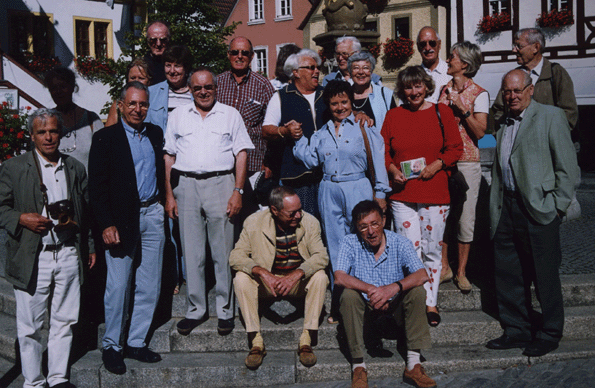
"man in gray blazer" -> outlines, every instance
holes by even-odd
[[[504,328],[503,336],[486,343],[489,349],[525,348],[523,354],[527,356],[541,356],[557,348],[563,333],[564,315],[559,270],[561,259],[559,227],[561,220],[571,201],[578,172],[576,155],[570,136],[569,123],[561,108],[539,104],[531,99],[534,91],[530,74],[516,68],[505,75],[502,82],[502,93],[509,115],[497,133],[497,153],[492,173],[493,179],[490,196],[491,236],[494,240],[495,252],[495,274],[497,298],[501,322]],[[532,281],[542,308],[543,322],[533,338],[531,332],[531,299],[526,297]]]
[[[62,130],[62,118],[56,110],[40,109],[29,115],[28,126],[35,150],[4,162],[0,171],[0,226],[8,231],[7,249],[6,278],[14,287],[17,310],[16,319],[22,369],[26,387],[40,386],[61,387],[69,386],[67,376],[68,361],[72,342],[72,326],[78,322],[83,259],[92,267],[95,261],[93,241],[89,234],[87,224],[87,176],[83,164],[70,156],[58,152]],[[47,381],[42,372],[42,353],[41,332],[49,303],[50,307],[48,350],[48,370]]]

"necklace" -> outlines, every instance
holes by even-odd
[[[362,104],[359,106],[355,105],[355,101],[352,103],[354,104],[352,104],[355,109],[360,109],[364,106],[365,106],[369,98],[369,94],[364,100]]]

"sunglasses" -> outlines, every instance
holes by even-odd
[[[210,85],[198,86],[200,85],[195,86],[192,88],[193,92],[198,92],[202,90],[203,89],[206,91],[213,91],[215,88],[216,87],[212,84],[208,84]]]
[[[437,41],[435,40],[429,40],[427,41],[422,41],[418,42],[418,47],[423,48],[425,48],[427,44],[429,44],[431,48],[435,48],[437,45]]]
[[[158,43],[166,45],[169,41],[169,39],[168,37],[164,37],[162,38],[150,38],[148,39],[149,45],[153,46],[157,44]]]
[[[297,68],[302,69],[307,69],[312,71],[316,71],[314,70],[319,69],[316,65],[312,65],[308,66],[300,66]]]
[[[242,56],[248,57],[251,55],[251,51],[245,50],[229,50],[229,54],[233,56],[238,56],[241,51]]]

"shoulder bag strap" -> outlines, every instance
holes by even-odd
[[[439,123],[440,126],[443,139],[443,143],[442,147],[441,152],[444,152],[445,146],[445,138],[444,127],[441,118],[441,113],[440,115],[438,104],[435,104],[435,108]]]
[[[552,75],[550,79],[550,83],[552,94],[553,99],[554,103],[554,106],[558,106],[558,99],[557,92],[554,81],[554,68],[560,64],[553,62],[551,62],[551,67]]]
[[[376,184],[375,173],[371,150],[368,137],[364,128],[360,124],[360,127],[365,146],[368,167],[367,171],[368,173],[368,177],[371,182],[373,191],[374,189]]]

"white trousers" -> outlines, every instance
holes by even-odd
[[[442,242],[445,228],[446,220],[449,210],[449,205],[439,205],[410,203],[391,201],[391,207],[394,219],[396,232],[406,237],[412,242],[419,257],[425,265],[430,280],[423,285],[426,291],[426,305],[432,307],[436,307],[440,275],[442,266],[441,259]]]
[[[43,350],[41,332],[50,294],[54,293],[51,298],[48,346],[48,369],[47,384],[53,386],[67,381],[67,371],[72,341],[72,326],[78,322],[80,299],[80,286],[78,257],[75,247],[64,247],[56,252],[44,251],[40,252],[35,293],[31,295],[23,290],[15,289],[17,329],[22,367],[22,373],[25,379],[24,387],[44,387],[46,380],[42,373],[42,356]]]

